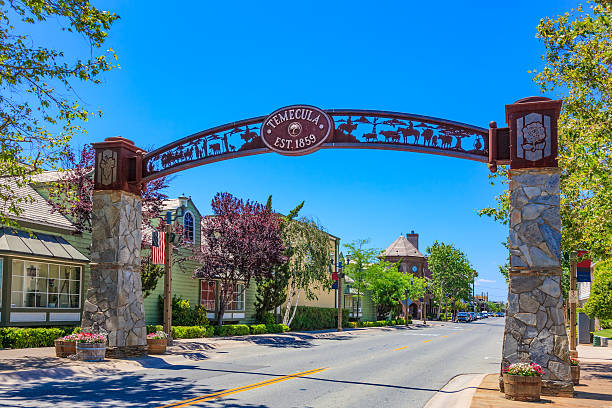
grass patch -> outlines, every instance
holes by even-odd
[[[606,329],[595,332],[594,335],[597,336],[611,338],[612,338],[612,329]]]

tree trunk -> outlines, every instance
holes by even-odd
[[[223,317],[225,310],[225,303],[224,296],[220,296],[219,299],[219,307],[217,317],[217,324],[219,327],[222,326]]]
[[[291,324],[295,316],[299,301],[300,293],[301,295],[301,290],[298,290],[296,298],[296,301],[291,318],[290,319],[286,325],[290,327],[291,327]]]
[[[288,292],[287,301],[282,323],[286,325],[287,325],[289,317],[290,308],[291,308],[293,292],[292,288],[289,288]]]

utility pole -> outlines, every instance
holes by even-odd
[[[337,266],[340,266],[340,268],[337,267],[337,278],[338,276],[337,285],[337,297],[338,311],[337,309],[338,315],[338,324],[337,331],[341,333],[343,329],[342,324],[343,311],[342,304],[342,284],[343,276],[341,264],[340,262]]]
[[[169,222],[165,227],[164,268],[165,272],[164,277],[164,292],[163,325],[164,331],[168,336],[168,345],[172,344],[172,282],[172,227]]]
[[[576,329],[576,315],[577,293],[576,289],[577,273],[577,264],[576,255],[572,254],[571,258],[570,269],[570,285],[569,292],[570,320],[570,356],[576,359],[577,355],[576,344],[577,342]]]

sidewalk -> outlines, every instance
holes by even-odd
[[[499,391],[498,378],[499,374],[490,374],[485,377],[473,396],[470,408],[489,408],[522,407],[539,404],[543,404],[547,406],[581,408],[612,408],[612,347],[605,348],[586,345],[581,345],[577,347],[581,369],[580,384],[575,386],[575,398],[567,398],[543,396],[539,403],[518,402],[505,399],[504,394]]]

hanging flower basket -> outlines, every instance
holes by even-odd
[[[579,384],[580,376],[580,367],[578,359],[570,358],[570,366],[572,381],[574,385],[578,385]]]
[[[543,373],[542,367],[534,363],[516,363],[511,365],[503,370],[504,392],[507,399],[519,401],[539,401],[540,399],[542,382],[541,377]]]
[[[162,331],[156,331],[158,332],[148,334],[147,336],[148,354],[162,354],[166,352],[167,342],[167,335]]]
[[[106,337],[100,334],[84,333],[79,333],[73,336],[76,336],[76,349],[77,359],[83,361],[103,361],[105,357],[106,347]]]

